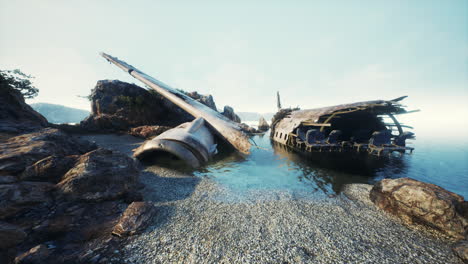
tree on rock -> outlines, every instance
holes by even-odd
[[[20,91],[24,98],[29,99],[33,98],[37,96],[39,91],[32,83],[31,81],[34,77],[26,74],[17,69],[14,70],[0,70],[0,89],[5,89],[12,88]]]

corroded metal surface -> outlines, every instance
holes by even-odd
[[[172,154],[192,167],[198,167],[210,160],[213,155],[217,153],[213,135],[205,125],[205,122],[203,118],[198,118],[191,122],[182,124],[175,128],[167,131],[152,139],[147,141],[135,150],[134,156],[137,158],[142,159],[156,152],[166,152]]]
[[[401,97],[393,100],[379,100],[360,102],[349,104],[345,104],[321,108],[311,109],[292,111],[283,118],[277,122],[273,128],[274,132],[278,132],[284,134],[292,133],[299,126],[304,123],[314,124],[317,126],[328,126],[327,122],[319,123],[320,118],[326,117],[339,112],[356,111],[370,109],[377,115],[400,114],[406,113],[406,111],[402,105],[397,102],[404,98]],[[288,138],[282,137],[273,137],[274,140],[283,144],[286,144]]]

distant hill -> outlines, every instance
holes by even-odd
[[[236,114],[240,117],[242,121],[257,121],[263,116],[268,123],[270,122],[274,114],[275,113],[266,113],[248,112],[236,112]]]
[[[51,123],[58,123],[56,124],[65,123],[78,123],[85,118],[91,113],[85,110],[68,107],[61,105],[45,103],[34,103],[29,105],[35,110],[41,114]]]

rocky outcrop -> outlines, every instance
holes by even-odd
[[[260,117],[258,126],[258,130],[261,131],[267,131],[269,128],[269,126],[265,119],[262,117]]]
[[[22,94],[18,91],[9,87],[8,84],[2,82],[3,79],[0,76],[0,132],[5,132],[17,134],[20,133],[33,131],[47,126],[48,124],[47,120],[41,115],[35,111],[27,104],[25,102]]]
[[[66,173],[57,185],[58,191],[68,199],[86,201],[99,201],[110,200],[122,197],[130,191],[135,190],[139,171],[134,160],[121,153],[103,149],[97,149],[97,150],[87,153],[79,158],[75,166]]]
[[[259,131],[253,127],[251,127],[248,125],[244,123],[241,123],[240,126],[241,130],[245,133],[250,134],[258,133]]]
[[[408,178],[401,178],[399,179],[385,179],[375,184],[370,193],[370,199],[380,208],[400,218],[404,222],[408,224],[421,224],[435,229],[457,239],[464,239],[468,228],[468,221],[467,216],[468,204],[463,197],[448,191],[436,185],[422,182]]]
[[[17,174],[23,171],[28,167],[40,160],[53,155],[62,157],[72,155],[83,154],[97,147],[87,141],[72,137],[58,129],[46,128],[39,131],[10,138],[5,142],[0,145],[0,175],[12,175]]]
[[[28,167],[21,173],[19,177],[21,180],[34,181],[41,181],[58,182],[61,178],[67,171],[73,167],[79,156],[78,155],[64,156],[66,157],[61,156],[53,155],[40,160]]]
[[[112,236],[112,231],[130,202],[142,200],[142,196],[136,190],[139,171],[135,162],[124,154],[102,149],[95,150],[96,145],[72,136],[59,129],[44,126],[49,125],[32,111],[29,116],[27,104],[21,110],[16,101],[25,102],[19,94],[19,99],[3,101],[5,97],[1,97],[0,116],[0,263],[92,263],[102,259],[98,256],[104,252],[111,255],[122,240]],[[87,131],[81,128],[72,132]],[[2,115],[10,110],[14,112]],[[139,225],[143,226],[144,220]]]
[[[136,234],[144,230],[151,221],[156,213],[156,209],[151,203],[147,202],[132,202],[127,208],[114,228],[112,234],[119,237],[123,237]]]
[[[207,106],[216,111],[218,111],[215,103],[213,99],[212,95],[202,95],[195,91],[191,92],[184,93],[193,99]]]
[[[103,80],[98,81],[90,96],[92,111],[91,115],[81,122],[80,126],[89,131],[125,131],[131,128],[146,125],[161,125],[174,126],[192,120],[193,118],[170,102],[152,91],[149,91],[136,85],[123,82],[116,80]]]
[[[149,139],[158,135],[170,129],[171,129],[171,127],[165,126],[139,126],[141,127],[131,128],[129,134],[130,134],[134,136],[142,138]]]
[[[223,115],[229,119],[235,122],[240,123],[241,121],[240,117],[236,114],[235,113],[232,107],[228,106],[225,106],[223,111],[222,114]]]
[[[50,183],[40,182],[22,182],[20,183],[8,184],[4,184],[0,185],[0,219],[4,219],[14,215],[26,209],[37,205],[43,203],[50,203],[52,199],[50,191],[54,189],[54,185]]]
[[[17,245],[18,244],[23,241],[26,237],[26,233],[19,227],[15,225],[9,224],[4,222],[0,222],[0,250],[10,248]]]

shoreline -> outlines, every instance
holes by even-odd
[[[158,213],[146,231],[130,239],[128,243],[122,250],[124,252],[123,261],[127,263],[211,263],[215,262],[226,263],[364,263],[463,263],[452,252],[451,247],[453,242],[442,235],[404,226],[400,222],[376,208],[368,198],[369,185],[361,184],[351,184],[340,195],[319,199],[287,192],[260,191],[247,199],[206,177],[196,177],[169,169],[156,166],[144,167],[139,180],[146,186],[142,191],[145,200],[151,202],[156,206]],[[131,151],[141,140],[125,135],[91,135],[82,137],[95,141],[100,146],[117,150],[129,155]]]

